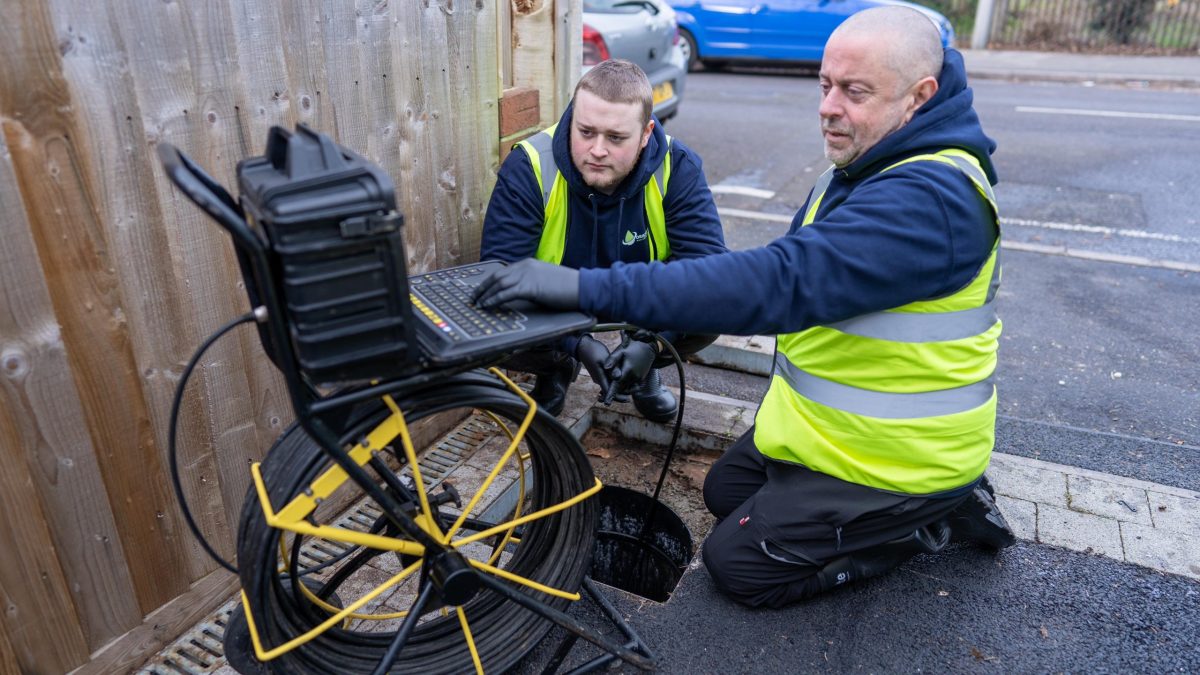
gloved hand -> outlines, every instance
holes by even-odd
[[[475,290],[472,299],[477,306],[491,308],[514,300],[525,299],[557,310],[573,310],[579,307],[579,274],[577,270],[532,259],[525,259],[498,270],[482,280]]]
[[[590,335],[584,335],[579,341],[575,351],[575,356],[586,369],[592,379],[601,389],[599,400],[603,401],[611,398],[611,386],[608,375],[604,365],[610,355],[608,348]]]
[[[648,343],[630,339],[627,334],[625,340],[610,356],[605,364],[612,381],[612,393],[627,392],[639,383],[648,373],[657,355],[655,349]]]

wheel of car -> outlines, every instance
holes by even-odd
[[[695,71],[699,59],[699,55],[695,40],[691,33],[681,28],[679,32],[682,39],[680,44],[680,48],[685,58],[688,71]]]

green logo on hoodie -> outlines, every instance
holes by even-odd
[[[626,246],[630,246],[639,241],[644,241],[647,236],[646,232],[636,236],[631,230],[627,230],[622,243]]]

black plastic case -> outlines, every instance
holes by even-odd
[[[246,159],[237,165],[241,202],[252,227],[267,239],[276,287],[282,289],[290,336],[302,371],[316,384],[334,384],[403,374],[417,359],[406,281],[407,276],[402,237],[403,216],[396,211],[394,187],[390,177],[378,167],[301,124],[294,134],[278,126],[270,130],[265,156]]]

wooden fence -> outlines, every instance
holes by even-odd
[[[183,525],[166,473],[166,429],[171,396],[191,351],[215,328],[248,308],[227,237],[169,185],[154,157],[157,142],[176,144],[229,186],[237,159],[262,152],[270,125],[306,122],[383,166],[395,178],[412,272],[477,258],[480,224],[498,165],[499,35],[549,51],[550,63],[506,55],[509,82],[543,87],[547,120],[564,101],[579,48],[555,54],[555,46],[577,43],[579,0],[519,0],[501,14],[492,0],[165,0],[5,0],[0,12],[0,231],[0,673],[123,672],[135,666],[230,594],[236,582],[202,553]],[[200,525],[223,555],[231,557],[237,520],[248,483],[247,463],[260,458],[292,416],[281,380],[263,356],[253,328],[243,328],[211,349],[191,381],[180,421],[180,461],[187,495]]]

